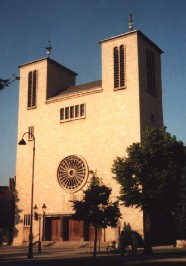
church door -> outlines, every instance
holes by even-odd
[[[82,221],[78,221],[70,219],[69,220],[69,240],[72,241],[80,241],[83,237],[83,223]]]
[[[60,241],[61,224],[61,222],[60,217],[45,217],[44,232],[45,240],[48,241]]]
[[[61,221],[59,220],[52,220],[51,223],[52,239],[50,240],[55,241],[60,241],[60,231],[61,225],[60,227]]]

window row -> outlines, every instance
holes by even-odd
[[[69,120],[73,120],[78,119],[85,118],[85,104],[81,104],[79,105],[71,106],[63,108],[60,109],[60,121],[63,122]]]
[[[125,87],[126,83],[125,72],[125,49],[124,45],[119,46],[121,47],[114,47],[114,86],[115,90],[116,88]]]

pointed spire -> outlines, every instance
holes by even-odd
[[[52,48],[50,39],[49,37],[48,43],[48,47],[47,45],[46,50],[48,57],[49,59],[51,52]]]
[[[133,29],[133,20],[132,13],[130,13],[129,16],[129,28],[131,32]]]

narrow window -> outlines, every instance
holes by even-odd
[[[33,140],[34,132],[34,126],[30,126],[28,129],[29,134],[28,135],[28,140]]]
[[[81,117],[85,115],[85,108],[84,104],[81,104],[80,107],[80,115]]]
[[[155,117],[153,113],[150,115],[151,124],[152,123],[153,125],[155,121]]]
[[[118,47],[115,47],[114,50],[114,88],[120,87],[119,86],[119,58],[118,51]]]
[[[126,86],[125,85],[125,71],[124,56],[124,47],[122,44],[120,47],[120,87]]]
[[[74,106],[71,106],[70,109],[70,117],[71,119],[74,118]]]
[[[36,106],[36,89],[37,77],[37,73],[35,69],[33,72],[33,84],[32,95],[33,93],[32,98],[32,106]]]
[[[60,111],[60,120],[64,120],[64,108],[61,108]]]
[[[27,106],[30,107],[32,106],[32,99],[31,101],[32,97],[32,72],[30,71],[28,75],[28,101]]]
[[[114,88],[118,88],[126,86],[125,85],[125,50],[124,45],[121,45],[119,48],[117,47],[114,48]]]
[[[75,108],[75,116],[76,118],[79,117],[79,105],[76,105]]]
[[[69,107],[66,107],[65,110],[65,119],[69,119]]]
[[[37,93],[37,71],[35,70],[32,72],[31,70],[28,74],[28,92],[27,107],[29,108],[36,107]]]
[[[153,53],[147,49],[147,54],[146,52],[147,58],[147,76],[148,88],[148,92],[153,93],[151,94],[155,94],[155,60],[154,53]]]

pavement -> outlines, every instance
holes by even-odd
[[[148,266],[165,265],[169,266],[186,265],[186,250],[182,249],[175,248],[163,249],[154,249],[152,254],[148,255],[145,255],[142,253],[135,255],[129,255],[123,257],[116,253],[110,253],[109,255],[103,250],[97,254],[96,260],[93,259],[92,250],[86,247],[70,247],[42,246],[42,250],[39,254],[36,246],[34,246],[32,259],[27,259],[28,247],[24,246],[0,246],[0,266],[24,266],[28,265],[33,266],[39,265],[46,266],[53,266],[57,265],[68,266],[105,266],[103,265],[111,266],[125,266],[123,265],[130,266],[130,265],[143,266],[141,265]]]

